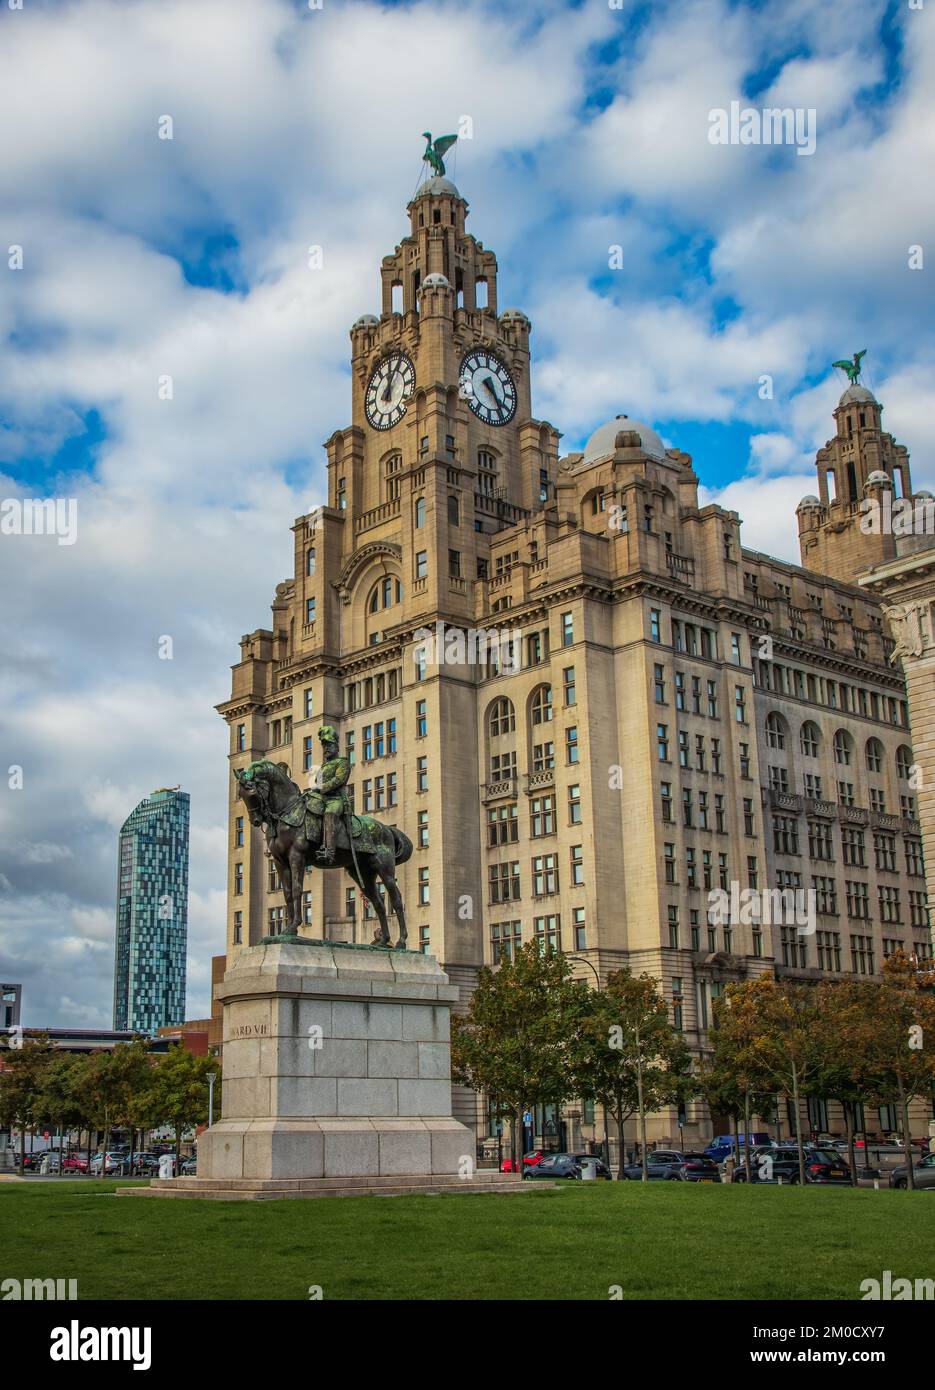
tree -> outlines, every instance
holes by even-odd
[[[718,1105],[733,1117],[736,1138],[737,1121],[742,1115],[744,1123],[744,1164],[747,1181],[752,1181],[750,1154],[750,1138],[753,1113],[768,1114],[772,1089],[771,1078],[758,1052],[759,1025],[755,1013],[743,1006],[744,994],[739,993],[739,1006],[735,1006],[741,986],[730,983],[715,1003],[712,1036],[713,1054],[708,1076],[708,1087],[715,1093],[709,1098],[709,1104]]]
[[[643,1181],[648,1180],[646,1132],[646,1115],[683,1096],[688,1080],[690,1054],[682,1036],[669,1021],[667,1005],[659,990],[659,982],[646,973],[635,979],[628,968],[610,974],[605,989],[589,992],[587,1014],[576,1040],[574,1093],[601,1101],[616,1122],[618,1133],[618,1177],[622,1178],[625,1163],[624,1123],[636,1113],[639,1117]]]
[[[134,1111],[144,1093],[148,1091],[152,1072],[148,1047],[144,1040],[137,1038],[130,1043],[117,1045],[113,1049],[92,1054],[84,1081],[87,1086],[86,1099],[88,1110],[97,1128],[103,1131],[102,1148],[103,1155],[101,1174],[106,1177],[106,1155],[112,1128],[131,1125]]]
[[[37,1100],[37,1109],[43,1119],[49,1121],[59,1134],[59,1175],[64,1176],[65,1133],[81,1123],[83,1111],[74,1086],[76,1064],[78,1060],[73,1054],[57,1052],[45,1067],[41,1080],[42,1089]]]
[[[515,960],[502,962],[496,971],[483,967],[466,1016],[453,1019],[452,1064],[455,1079],[477,1091],[485,1091],[510,1118],[511,1154],[522,1177],[522,1157],[517,1136],[522,1134],[522,1116],[528,1106],[549,1103],[559,1104],[575,1094],[574,1065],[575,1046],[588,1005],[588,985],[571,977],[571,966],[562,954],[551,951],[541,952],[538,942],[528,942],[516,952]]]
[[[861,980],[824,981],[818,988],[817,1037],[821,1059],[820,1070],[813,1083],[813,1093],[839,1100],[844,1114],[852,1185],[858,1185],[854,1116],[856,1106],[867,1102],[879,1091],[879,1079],[872,1076],[871,1063],[879,985]],[[865,1147],[865,1157],[869,1162],[869,1151]]]
[[[150,1068],[144,1095],[139,1099],[140,1110],[153,1120],[170,1125],[174,1129],[176,1160],[178,1164],[183,1131],[208,1121],[208,1089],[207,1074],[218,1070],[217,1058],[213,1056],[196,1057],[180,1043],[174,1045]]]
[[[46,1072],[57,1052],[45,1033],[26,1038],[19,1048],[4,1049],[2,1055],[3,1068],[0,1072],[0,1123],[10,1127],[17,1126],[20,1132],[20,1149],[19,1168],[21,1175],[25,1169],[25,1133],[42,1120],[42,1096]]]
[[[915,1187],[909,1121],[909,1103],[919,1095],[930,1095],[935,1075],[935,999],[932,992],[933,978],[930,963],[917,963],[900,951],[884,960],[882,984],[875,986],[876,996],[873,1008],[873,1029],[868,1041],[870,1065],[881,1100],[898,1104],[906,1155],[907,1186],[911,1191]]]
[[[793,1101],[800,1184],[805,1182],[805,1162],[801,1128],[800,1102],[819,1073],[822,1062],[818,1038],[818,993],[812,986],[786,981],[779,981],[763,976],[729,987],[731,1025],[745,1040],[745,1066]]]

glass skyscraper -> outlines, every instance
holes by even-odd
[[[159,789],[139,803],[120,829],[119,848],[114,997],[114,1030],[135,1030],[149,1035],[160,1027],[180,1024],[185,1015],[190,797],[177,789]]]

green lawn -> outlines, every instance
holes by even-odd
[[[578,1185],[508,1194],[351,1198],[232,1203],[115,1197],[113,1181],[0,1183],[0,1277],[75,1277],[80,1299],[307,1299],[309,1286],[320,1286],[325,1299],[459,1299],[547,1298],[607,1300],[611,1286],[621,1285],[623,1298],[858,1299],[860,1281],[888,1269],[900,1277],[931,1277],[935,1229],[935,1194],[868,1190],[633,1183]]]

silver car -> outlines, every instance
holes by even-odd
[[[913,1163],[913,1177],[915,1188],[935,1188],[935,1154],[928,1154],[917,1163]],[[891,1188],[903,1189],[907,1188],[907,1165],[902,1165],[892,1170],[889,1181]]]

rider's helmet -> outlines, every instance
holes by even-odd
[[[321,727],[318,732],[319,740],[325,745],[332,744],[339,745],[338,735],[332,726],[327,725]]]

